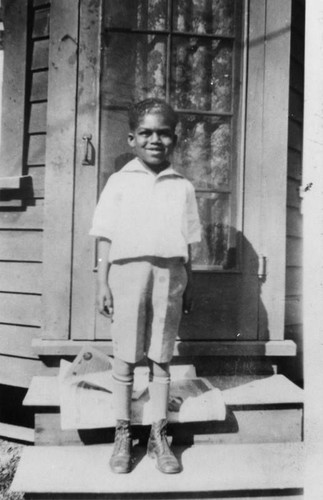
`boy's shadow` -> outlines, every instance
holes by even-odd
[[[133,447],[133,458],[132,465],[133,471],[147,455],[147,447],[149,436],[150,430],[150,426],[135,426],[133,433],[135,438],[137,437],[138,441]],[[190,448],[193,444],[194,439],[191,440],[183,439],[183,436],[178,439],[171,429],[171,432],[167,434],[167,439],[171,449],[176,457],[182,469],[183,469],[182,456],[186,449]],[[155,460],[149,458],[149,460],[155,468]],[[172,428],[171,423],[168,427]],[[173,433],[173,439],[170,438]]]
[[[229,408],[227,408],[225,420],[205,421],[201,422],[169,423],[167,429],[167,439],[171,449],[176,457],[182,469],[183,469],[182,457],[184,452],[195,444],[199,437],[203,439],[203,435],[207,438],[213,435],[239,432],[239,427],[237,419],[233,411]],[[137,467],[147,454],[147,446],[150,430],[150,426],[139,426],[133,426],[133,437],[137,442],[133,448],[133,469]],[[153,460],[149,460],[154,464]]]
[[[216,347],[222,341],[235,341],[240,342],[254,340],[269,341],[268,316],[262,297],[262,288],[266,280],[266,267],[265,258],[258,255],[253,246],[242,232],[231,226],[225,226],[219,223],[223,231],[229,234],[233,244],[229,249],[224,248],[225,238],[219,236],[218,249],[215,245],[217,239],[210,236],[209,241],[204,243],[198,253],[198,258],[204,261],[214,261],[222,255],[222,263],[218,265],[216,270],[194,269],[194,259],[193,263],[193,271],[194,293],[192,311],[187,315],[183,315],[178,335],[177,349],[178,355],[183,358],[192,356],[192,346],[195,341],[208,341],[210,349],[206,357],[212,352],[215,356],[219,357]],[[214,223],[211,228],[207,225],[204,229],[205,237],[214,233]],[[259,355],[265,355],[265,347],[259,345]],[[229,350],[225,353],[225,357],[231,356]]]

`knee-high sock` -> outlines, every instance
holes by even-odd
[[[115,416],[116,420],[131,420],[131,401],[133,386],[133,374],[125,376],[113,373],[113,396]]]
[[[168,411],[169,394],[170,380],[170,376],[164,377],[160,377],[154,376],[150,377],[149,390],[151,409],[152,422],[157,422],[162,419],[167,419]]]

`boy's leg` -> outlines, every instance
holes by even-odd
[[[153,269],[153,285],[151,301],[152,309],[150,328],[147,337],[146,350],[148,359],[156,361],[150,361],[150,393],[153,423],[148,444],[148,455],[156,459],[157,468],[164,473],[179,473],[181,468],[176,458],[170,449],[167,440],[167,420],[170,380],[169,371],[169,363],[172,357],[174,346],[182,311],[182,298],[187,282],[187,274],[183,262],[179,259],[156,259]]]
[[[147,449],[149,456],[155,459],[157,468],[162,472],[168,474],[177,473],[182,470],[175,456],[169,446],[167,439],[167,420],[170,382],[169,367],[169,363],[158,363],[148,359],[150,371],[150,377],[149,390],[152,415],[152,426]]]
[[[115,446],[110,461],[110,466],[112,471],[116,473],[128,473],[131,469],[131,461],[132,441],[130,421],[131,413],[131,401],[133,384],[134,370],[134,365],[126,362],[116,357],[114,361],[113,380],[113,390],[114,406],[116,421]]]
[[[152,421],[156,422],[162,419],[167,419],[168,413],[169,390],[170,384],[169,363],[157,363],[149,359],[148,358],[149,372],[149,393],[151,405]]]
[[[133,387],[134,373],[134,364],[129,363],[118,358],[114,358],[113,381],[113,392],[115,416],[117,420],[130,420],[131,416],[131,400]]]

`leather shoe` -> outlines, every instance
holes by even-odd
[[[131,470],[131,463],[132,443],[131,428],[129,420],[117,420],[116,426],[114,447],[112,455],[109,463],[111,468],[112,472],[119,474],[125,473],[129,473]]]
[[[172,474],[179,473],[181,469],[180,465],[177,459],[171,450],[168,443],[166,435],[167,425],[167,419],[163,419],[153,424],[152,425],[150,436],[148,442],[147,448],[147,452],[148,456],[156,460],[156,465],[157,469],[166,474]]]

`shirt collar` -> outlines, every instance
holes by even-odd
[[[134,159],[127,163],[122,169],[123,172],[139,172],[144,173],[148,175],[155,175],[149,171],[142,163],[138,158],[134,158]],[[171,164],[170,166],[161,172],[156,176],[156,179],[161,177],[170,176],[174,176],[183,177],[183,175],[175,170]]]

